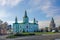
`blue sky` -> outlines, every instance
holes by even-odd
[[[23,19],[24,13],[26,9],[28,16],[31,22],[33,19],[33,18],[37,18],[35,19],[38,20],[39,26],[42,27],[49,26],[50,20],[51,22],[51,17],[54,17],[56,25],[57,26],[59,26],[60,24],[60,18],[59,20],[60,16],[60,0],[0,0],[0,19],[4,21],[5,22],[6,21],[10,24],[12,24],[14,22],[16,15],[18,17],[18,21],[22,21]]]

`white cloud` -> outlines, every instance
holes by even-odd
[[[59,26],[60,24],[60,18],[59,20],[60,16],[57,15],[60,15],[60,7],[58,7],[54,6],[55,2],[57,4],[56,0],[31,0],[29,3],[30,6],[32,6],[30,7],[34,9],[35,8],[36,10],[36,7],[39,11],[39,9],[43,11],[46,15],[46,17],[54,17],[56,25],[57,26]],[[45,20],[47,21],[39,21],[39,26],[41,27],[45,27],[49,25],[50,20]],[[31,10],[33,9],[29,9]]]
[[[54,17],[55,21],[57,27],[60,26],[60,16],[58,15]]]
[[[50,21],[39,21],[38,24],[39,24],[39,28],[49,27],[49,25]]]
[[[8,21],[7,20],[8,24],[13,25],[14,22],[15,24],[15,20],[13,21]],[[18,23],[22,23],[24,21],[18,21]]]
[[[53,5],[56,3],[56,0],[31,0],[29,3],[29,4],[31,7],[32,8],[35,9],[33,8],[37,9],[35,8],[42,10],[46,15],[46,17],[51,17],[52,15],[52,17],[59,13],[60,13],[60,7],[57,7]],[[32,10],[33,9],[31,9],[31,10]]]
[[[23,0],[0,0],[0,6],[15,6]]]
[[[52,17],[59,13],[60,13],[60,7],[57,7],[53,5],[56,0],[51,1],[53,0],[44,0],[46,1],[43,0],[43,3],[40,4],[40,8],[44,13],[45,11],[46,17]]]
[[[39,26],[39,28],[48,27],[49,27],[51,20],[48,20],[44,21],[40,21],[38,22]],[[56,27],[60,26],[60,18],[59,20],[60,16],[56,15],[58,16],[54,16],[54,20],[56,25]]]
[[[9,13],[4,10],[0,10],[0,19],[5,22],[9,20],[11,20],[11,19],[13,15],[14,14]]]
[[[6,21],[10,24],[15,23],[15,19],[14,21]],[[18,20],[18,23],[23,23],[23,21],[22,20]],[[31,23],[33,23],[33,21],[28,21]]]
[[[6,17],[11,16],[11,14],[6,12],[7,11],[1,10],[0,11],[0,18],[2,18]]]

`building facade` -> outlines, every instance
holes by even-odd
[[[0,35],[4,35],[7,34],[7,23],[5,22],[6,23],[1,23],[0,21]]]
[[[56,26],[53,18],[52,19],[49,26],[49,31],[55,30]]]
[[[25,10],[25,14],[23,18],[23,22],[22,23],[18,23],[17,16],[15,19],[15,23],[13,23],[13,33],[17,33],[26,32],[34,32],[38,31],[38,24],[35,19],[34,17],[33,23],[29,23],[29,17],[27,16],[27,12]]]

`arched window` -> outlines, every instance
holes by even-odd
[[[28,33],[28,26],[26,26],[27,30]]]
[[[28,28],[28,26],[25,27]]]

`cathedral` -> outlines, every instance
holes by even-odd
[[[25,14],[23,18],[23,22],[22,23],[18,23],[17,16],[15,19],[15,23],[13,23],[13,33],[17,33],[26,32],[37,32],[38,30],[38,23],[35,19],[34,17],[33,23],[30,23],[29,21],[29,17],[27,16],[27,12],[25,10]]]
[[[49,31],[55,30],[56,26],[56,25],[53,18],[52,17],[49,27]]]

